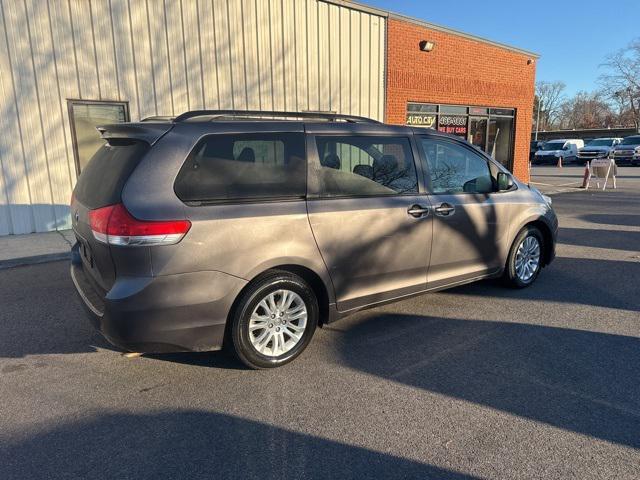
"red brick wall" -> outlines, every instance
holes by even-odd
[[[517,108],[514,141],[513,173],[524,182],[529,180],[528,159],[534,97],[535,69],[535,59],[523,54],[453,34],[430,29],[400,20],[389,19],[387,42],[387,78],[386,119],[388,123],[405,124],[407,102],[418,102],[512,108]],[[437,42],[433,52],[420,52],[419,43],[422,39]],[[528,65],[529,58],[534,61]]]

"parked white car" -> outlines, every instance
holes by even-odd
[[[578,158],[578,150],[584,147],[584,141],[581,139],[555,139],[546,142],[540,150],[538,150],[535,154],[533,163],[537,165],[540,164],[557,164],[559,159],[562,159],[562,164],[576,162]]]

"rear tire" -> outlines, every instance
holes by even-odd
[[[513,288],[525,288],[534,283],[538,276],[542,267],[543,257],[545,245],[543,236],[539,229],[531,225],[527,225],[521,230],[516,237],[511,247],[507,261],[503,278],[506,284]]]
[[[319,311],[317,299],[312,289],[303,279],[290,272],[275,270],[263,275],[250,284],[238,300],[231,322],[231,338],[234,352],[239,359],[250,368],[257,369],[274,368],[288,363],[301,354],[310,342],[318,323]]]

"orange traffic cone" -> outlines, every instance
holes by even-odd
[[[557,167],[560,168],[562,168],[562,157],[558,157]]]
[[[585,165],[585,169],[583,179],[583,183],[581,188],[588,189],[590,179],[591,175],[590,168],[590,163],[586,161]]]

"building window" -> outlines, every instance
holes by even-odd
[[[445,105],[414,103],[408,103],[407,110],[406,124],[426,128],[433,128],[445,133],[456,135],[462,137],[479,149],[487,153],[507,168],[512,169],[513,140],[515,109],[452,105]]]
[[[96,129],[97,126],[130,121],[129,114],[128,102],[81,100],[68,100],[68,109],[73,143],[73,147],[77,174],[79,175],[89,161],[98,150],[105,143]]]

